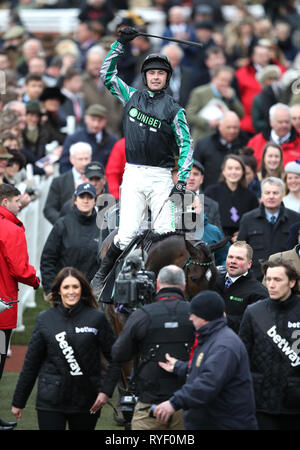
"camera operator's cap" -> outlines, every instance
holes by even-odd
[[[292,162],[287,163],[284,169],[285,173],[289,173],[300,174],[300,158],[294,161],[290,161]]]
[[[108,112],[105,106],[104,106],[100,104],[93,104],[95,105],[91,105],[86,109],[85,113],[86,115],[97,116],[107,118],[108,116]]]
[[[105,175],[104,168],[102,164],[99,162],[95,161],[86,165],[85,172],[85,174],[86,178],[90,178],[94,177],[103,178]]]
[[[204,167],[200,162],[194,159],[193,163],[193,167],[197,168],[202,174],[203,176],[205,172]]]
[[[74,193],[75,196],[79,196],[86,193],[90,194],[93,198],[96,198],[97,194],[96,195],[96,190],[95,186],[89,183],[85,183],[78,185]]]
[[[201,292],[194,297],[193,298],[190,304],[190,314],[194,314],[198,317],[208,321],[211,321],[223,317],[225,310],[225,303],[223,299],[217,292],[213,291],[206,290]]]

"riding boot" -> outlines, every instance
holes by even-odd
[[[105,279],[113,267],[115,262],[120,255],[123,251],[113,243],[112,243],[107,252],[101,263],[101,265],[99,269],[95,275],[91,283],[91,286],[96,295],[99,294],[103,287],[103,284]]]

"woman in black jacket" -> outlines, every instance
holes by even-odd
[[[52,229],[48,237],[42,252],[40,267],[43,287],[46,295],[49,293],[53,280],[61,268],[68,266],[73,266],[82,272],[89,282],[92,280],[99,265],[97,258],[98,243],[99,237],[99,230],[96,223],[97,214],[95,209],[96,195],[96,190],[94,186],[89,183],[83,183],[76,188],[74,195],[74,204],[71,212],[57,220]]]
[[[102,374],[100,350],[107,360],[111,362],[111,349],[115,339],[112,329],[103,312],[97,310],[97,304],[87,280],[76,268],[66,267],[59,272],[52,286],[50,297],[53,307],[40,313],[37,318],[32,336],[28,345],[28,349],[14,394],[12,404],[12,412],[19,420],[22,416],[22,411],[25,406],[37,378],[39,376],[36,405],[40,430],[65,430],[67,422],[69,430],[93,430],[100,415],[100,409],[107,402],[108,397],[112,395],[120,374],[120,366],[116,363],[109,363],[106,374]]]
[[[244,213],[258,207],[258,200],[256,196],[251,190],[247,188],[246,177],[246,171],[244,163],[240,156],[232,154],[228,154],[224,159],[222,166],[222,172],[219,183],[208,186],[205,190],[206,195],[218,202],[219,206],[222,226],[225,235],[235,238],[239,229],[240,220]]]

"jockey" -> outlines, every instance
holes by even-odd
[[[165,55],[153,54],[147,56],[142,66],[141,70],[144,83],[147,89],[139,90],[129,86],[118,77],[117,68],[118,56],[122,54],[124,45],[136,37],[139,33],[134,29],[129,27],[120,31],[120,36],[117,41],[112,44],[111,48],[103,62],[100,72],[101,77],[105,85],[113,95],[117,97],[124,107],[123,125],[125,138],[126,164],[121,187],[120,204],[120,220],[118,233],[115,237],[92,283],[93,289],[97,291],[102,288],[104,280],[112,268],[117,258],[132,240],[138,231],[141,223],[147,212],[147,207],[151,210],[152,227],[156,233],[165,233],[175,230],[174,209],[174,203],[168,200],[174,194],[184,195],[187,179],[193,163],[193,144],[186,118],[184,109],[169,95],[165,92],[173,72],[171,64]],[[179,154],[178,163],[178,180],[175,186],[172,179],[171,170],[175,166],[174,157],[175,153]]]

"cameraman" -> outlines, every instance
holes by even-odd
[[[133,430],[157,430],[161,429],[184,430],[181,411],[177,411],[166,425],[159,422],[151,414],[151,406],[165,400],[182,385],[174,375],[166,372],[159,367],[158,361],[165,358],[165,354],[173,351],[187,361],[194,338],[193,326],[189,320],[189,303],[185,301],[183,293],[185,289],[185,276],[182,269],[174,265],[170,265],[161,269],[157,278],[157,294],[153,303],[141,307],[131,314],[121,334],[113,346],[112,355],[114,360],[123,363],[133,359],[138,362],[134,367],[133,376],[131,380],[131,386],[138,399],[131,424]]]

